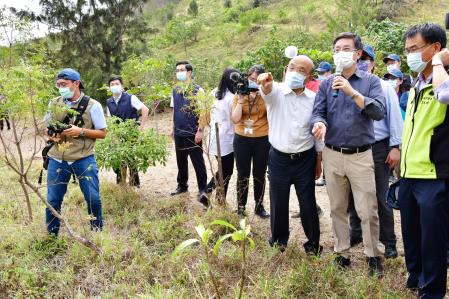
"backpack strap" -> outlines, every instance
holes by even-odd
[[[74,125],[79,127],[83,127],[84,123],[83,119],[82,118],[83,115],[86,110],[89,103],[90,98],[87,96],[83,96],[83,97],[80,101],[77,108],[76,109],[70,108],[73,110],[77,112],[77,114],[75,118]],[[67,124],[71,123],[70,122],[71,117],[70,114],[67,114],[62,122],[62,123]]]

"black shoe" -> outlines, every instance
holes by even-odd
[[[255,213],[256,215],[263,219],[266,219],[270,217],[270,214],[266,212],[266,211],[263,206],[259,208],[255,211]]]
[[[351,237],[350,240],[350,246],[353,247],[363,242],[363,238],[361,237]]]
[[[308,242],[307,241],[304,245],[304,247],[306,254],[318,256],[320,256],[323,250],[323,246],[312,244],[311,244]]]
[[[210,204],[209,199],[207,195],[204,191],[203,191],[198,194],[198,201],[206,207],[209,207]]]
[[[397,258],[398,257],[398,253],[395,245],[390,245],[385,247],[384,257],[387,259]]]
[[[300,212],[298,212],[294,214],[290,217],[293,219],[294,219],[300,218]]]
[[[186,187],[178,186],[176,190],[175,191],[170,193],[171,197],[172,196],[178,195],[184,193],[188,191],[188,187]]]
[[[371,257],[367,258],[369,269],[369,276],[377,276],[380,278],[384,277],[383,276],[383,269],[381,257]]]
[[[342,269],[344,269],[349,268],[351,263],[349,258],[346,258],[340,255],[337,255],[334,260],[334,264],[338,267]]]
[[[418,289],[418,280],[410,278],[412,277],[410,276],[409,276],[406,283],[406,288],[411,290],[412,291],[418,291],[419,287]]]
[[[213,177],[211,180],[206,187],[206,188],[205,192],[208,193],[212,193],[216,187],[215,180]]]
[[[277,249],[281,252],[284,252],[286,250],[287,246],[287,244],[283,244],[276,242],[273,241],[271,237],[268,241],[268,242],[271,248],[272,247],[273,247]]]
[[[236,211],[238,215],[242,217],[246,217],[247,215],[246,208],[244,206],[240,206],[236,209],[238,210]]]

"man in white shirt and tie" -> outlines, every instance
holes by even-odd
[[[269,73],[260,74],[258,81],[261,86],[261,94],[268,108],[269,140],[272,147],[269,155],[268,168],[270,187],[271,238],[270,245],[279,247],[281,251],[287,246],[289,235],[289,202],[290,186],[294,184],[299,200],[301,222],[306,236],[308,240],[304,245],[306,253],[320,254],[323,247],[319,245],[320,231],[315,194],[315,180],[321,176],[321,153],[324,143],[320,141],[316,141],[310,130],[310,121],[315,100],[315,93],[305,87],[306,83],[311,80],[314,67],[313,61],[304,54],[293,58],[289,63],[284,82],[280,83],[273,82],[273,76]]]

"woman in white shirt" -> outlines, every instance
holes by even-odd
[[[218,123],[220,148],[224,185],[224,194],[226,196],[230,179],[233,173],[234,163],[233,141],[234,139],[234,126],[231,119],[233,101],[235,92],[233,83],[230,77],[231,73],[240,71],[230,68],[226,68],[223,73],[218,87],[215,93],[215,98],[214,105],[211,112],[210,129],[208,144],[209,154],[216,156],[218,156],[216,134],[215,127],[215,123]],[[216,187],[216,181],[218,181],[218,171],[213,179],[212,178],[207,187],[207,192],[212,192]]]

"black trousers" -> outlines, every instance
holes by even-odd
[[[7,128],[9,131],[11,127],[10,128],[9,116],[5,113],[4,115],[0,116],[0,130],[3,130],[4,128],[4,121],[6,122]]]
[[[385,162],[389,152],[389,140],[386,139],[373,145],[372,149],[375,166],[376,196],[377,194],[379,223],[380,233],[379,240],[386,246],[396,246],[396,236],[394,230],[394,222],[393,211],[386,203],[386,197],[389,186],[389,179],[390,171],[389,167]],[[350,234],[351,238],[362,238],[361,221],[356,212],[352,192],[350,192],[348,209],[350,221]]]
[[[195,170],[199,192],[205,191],[207,183],[207,174],[204,160],[203,155],[202,143],[195,144],[194,138],[196,137],[192,136],[184,137],[175,135],[174,138],[176,155],[178,170],[177,180],[178,186],[188,188],[188,157],[190,156],[191,161]]]
[[[447,278],[446,260],[447,256],[446,245],[447,247],[449,211],[449,180],[435,179],[414,179],[402,178],[398,198],[401,217],[401,224],[404,246],[406,267],[409,274],[407,285],[410,287],[419,287],[419,298],[444,298],[446,292]]]
[[[224,186],[224,193],[225,197],[226,197],[229,185],[229,182],[232,176],[234,167],[234,152],[229,154],[221,157]],[[218,184],[218,180],[219,176],[218,171],[214,174],[214,176],[210,181],[207,186],[208,188],[215,189]],[[218,160],[218,158],[216,155],[216,159]]]
[[[129,169],[130,181],[130,185],[133,186],[140,186],[140,180],[138,172],[135,168],[130,165],[126,165],[127,170],[126,171]],[[114,169],[114,171],[116,174],[116,183],[119,184],[121,183],[122,179],[122,175],[120,169]]]
[[[299,200],[300,208],[300,216],[303,229],[308,241],[304,246],[318,248],[320,237],[320,229],[315,194],[315,179],[316,153],[313,148],[302,153],[298,159],[291,159],[276,152],[275,150],[271,149],[269,154],[268,171],[270,186],[270,201],[271,231],[272,235],[270,243],[273,244],[287,245],[289,237],[289,198],[291,185],[295,186],[297,196]]]
[[[270,146],[268,139],[268,136],[260,137],[249,137],[241,136],[236,134],[234,138],[234,152],[238,176],[237,181],[237,198],[239,207],[245,207],[247,202],[249,185],[249,179],[251,171],[251,163],[252,165],[252,170],[254,190],[254,197],[256,204],[256,210],[263,208],[263,201],[265,189],[266,176],[268,157]]]

